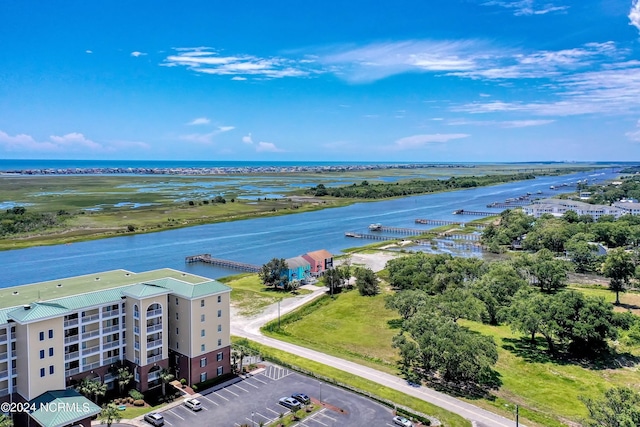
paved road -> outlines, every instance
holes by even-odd
[[[474,426],[481,427],[513,427],[515,422],[466,402],[423,386],[417,387],[408,385],[406,381],[398,377],[339,358],[299,346],[263,336],[260,332],[260,327],[268,321],[277,318],[277,308],[270,307],[262,315],[249,319],[232,318],[231,334],[247,338],[268,346],[292,353],[362,377],[385,386],[426,401],[457,414],[471,421]],[[280,307],[280,314],[288,312],[309,301],[322,295],[326,290],[318,289],[312,293],[296,300],[285,307]],[[519,423],[521,427],[526,427],[523,423]]]

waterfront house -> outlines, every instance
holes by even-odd
[[[317,277],[322,275],[327,270],[333,267],[333,257],[331,253],[326,250],[322,249],[317,251],[310,252],[301,256],[305,259],[310,263],[311,269],[310,271],[312,276]]]
[[[301,281],[306,279],[310,277],[311,270],[311,266],[308,260],[307,260],[301,256],[296,256],[298,257],[289,258],[285,260],[287,267],[287,274],[289,282],[297,281]]]

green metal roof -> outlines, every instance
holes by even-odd
[[[122,294],[140,299],[154,296],[170,294],[170,290],[165,287],[157,285],[153,283],[141,283],[128,287],[122,291]]]
[[[9,313],[9,315],[12,319],[22,323],[49,317],[60,316],[69,313],[70,309],[55,303],[35,303],[21,308],[17,308]]]
[[[44,393],[31,401],[29,404],[34,406],[35,410],[30,415],[37,423],[43,427],[63,427],[93,416],[101,413],[101,408],[85,397],[80,394],[74,389],[67,389],[65,390],[51,391]]]
[[[169,289],[170,289],[172,294],[176,294],[185,298],[190,299],[202,297],[221,292],[230,292],[231,288],[215,280],[210,280],[202,283],[194,284],[187,283],[173,278],[165,278],[150,282]]]

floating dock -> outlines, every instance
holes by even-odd
[[[228,260],[221,259],[217,258],[213,258],[210,254],[199,254],[201,255],[187,256],[184,262],[189,263],[200,262],[226,268],[239,270],[256,273],[262,270],[260,266]]]
[[[415,219],[415,223],[419,224],[436,225],[455,225],[464,226],[464,222],[459,222],[446,220],[426,219],[422,219],[418,218],[420,219]]]
[[[384,226],[380,224],[377,224],[377,228],[373,229],[370,228],[370,230],[375,231],[383,231],[401,234],[414,235],[418,235],[430,232],[428,230],[424,230],[407,228],[396,227]]]

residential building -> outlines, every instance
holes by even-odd
[[[311,271],[310,269],[311,275],[315,277],[320,276],[327,270],[333,267],[333,257],[331,253],[326,250],[322,249],[323,250],[314,251],[305,254],[301,256],[310,263]]]
[[[135,388],[143,392],[161,384],[160,371],[168,368],[178,379],[185,378],[190,385],[230,373],[230,288],[215,280],[170,269],[163,269],[140,273],[117,270],[47,282],[0,289],[0,401],[33,402],[47,393],[72,387],[87,377],[101,381],[113,388],[116,380],[114,369],[126,365],[134,375]],[[46,395],[52,399],[73,399],[73,396]]]
[[[296,256],[298,257],[289,258],[285,260],[287,267],[287,271],[286,271],[289,281],[301,281],[310,278],[311,267],[309,261],[301,256]]]
[[[525,214],[533,216],[537,218],[545,214],[550,214],[554,216],[562,216],[569,211],[575,211],[579,216],[586,215],[591,216],[594,220],[598,220],[602,215],[611,215],[617,219],[621,216],[632,212],[616,206],[590,204],[583,202],[565,199],[543,199],[536,201],[530,205],[522,207]]]

